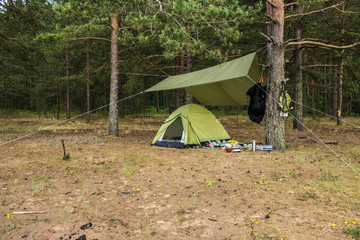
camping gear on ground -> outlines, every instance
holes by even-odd
[[[205,105],[218,106],[227,106],[248,105],[248,99],[246,95],[247,90],[262,78],[266,81],[266,76],[262,76],[261,70],[256,53],[252,53],[245,56],[215,66],[185,74],[171,76],[162,81],[145,91],[146,92],[169,90],[184,88],[186,90],[196,98],[201,103]]]
[[[247,94],[250,98],[250,99],[248,107],[248,112],[249,118],[250,120],[259,124],[262,120],[265,114],[266,102],[266,86],[262,86],[260,85],[262,84],[258,83],[254,85],[247,91],[246,96]]]
[[[221,141],[223,142],[215,141],[206,143],[206,146],[203,146],[204,149],[215,149],[215,148],[224,150],[229,153],[236,153],[244,151],[271,151],[276,150],[274,146],[269,144],[263,145],[258,145],[256,140],[252,140],[251,143],[247,144],[239,143],[237,141],[231,140],[229,141]],[[221,145],[217,144],[220,143]]]
[[[256,140],[252,140],[252,151],[256,151]]]
[[[182,148],[195,146],[203,144],[204,145],[210,141],[214,141],[218,140],[218,146],[221,141],[230,139],[230,137],[222,125],[210,111],[200,105],[194,104],[189,104],[181,107],[174,111],[164,122],[162,126],[161,126],[152,142],[155,145],[165,147],[169,147]]]
[[[275,150],[275,146],[268,144],[266,145],[260,145],[256,146],[256,150],[268,151],[272,151]]]

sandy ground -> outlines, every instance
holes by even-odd
[[[359,147],[360,129],[356,127],[360,122],[356,119],[350,120],[352,125],[336,127],[335,122],[328,120],[307,121],[309,128],[328,144],[323,145],[308,131],[300,132],[291,130],[291,120],[287,120],[287,140],[289,147],[287,151],[227,153],[219,149],[168,149],[149,145],[165,117],[131,117],[120,120],[120,138],[107,136],[106,119],[101,118],[89,124],[76,121],[64,124],[13,142],[0,146],[0,239],[242,239],[345,239],[347,230],[357,228],[360,220],[360,199],[359,176],[331,151],[329,147],[355,168],[359,169]],[[0,144],[53,123],[50,119],[39,121],[33,117],[0,117]],[[249,122],[246,118],[227,117],[220,120],[233,139],[246,143],[254,139],[263,143],[264,126]],[[65,140],[66,150],[72,157],[64,161],[61,139]]]

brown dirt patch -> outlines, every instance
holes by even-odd
[[[344,221],[360,221],[359,210],[360,202],[359,177],[312,135],[308,131],[300,132],[291,130],[291,119],[286,122],[289,147],[287,151],[227,153],[218,149],[169,149],[150,146],[151,141],[163,121],[163,117],[136,117],[122,119],[120,123],[120,138],[107,137],[106,118],[97,119],[95,123],[87,124],[79,120],[61,125],[0,147],[0,235],[0,239],[76,239],[83,235],[88,239],[282,239],[345,239],[346,235],[341,227]],[[327,142],[337,143],[327,145],[359,170],[359,129],[353,126],[336,127],[334,122],[328,120],[314,121],[307,120],[310,129]],[[39,128],[55,124],[50,120],[38,120],[28,117],[0,118],[0,144]],[[245,118],[228,117],[220,119],[234,140],[247,143],[254,139],[263,143],[264,126],[252,123]],[[61,138],[72,158],[67,161],[62,160]],[[93,223],[91,227],[83,230],[79,227],[89,222]],[[20,212],[39,211],[39,214],[12,214]],[[358,125],[359,120],[348,120]]]

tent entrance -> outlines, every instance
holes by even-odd
[[[181,117],[178,117],[172,124],[168,126],[168,127],[159,140],[162,141],[171,141],[184,142],[184,129],[182,124]]]

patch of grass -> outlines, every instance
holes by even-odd
[[[210,178],[206,178],[205,183],[207,186],[213,186],[215,182],[212,178],[208,177]]]
[[[39,181],[33,180],[32,181],[33,186],[32,189],[33,196],[37,195],[40,191],[39,187],[40,183]]]
[[[132,167],[128,167],[130,168],[123,168],[122,170],[124,173],[126,178],[130,178],[131,175],[136,172],[136,169]]]
[[[199,197],[203,195],[203,190],[198,190],[194,192],[194,196],[197,197]]]
[[[85,209],[86,209],[86,215],[90,220],[92,215],[92,210],[90,204],[89,193],[87,188],[86,181],[84,181],[83,184],[82,194],[81,194]]]
[[[356,239],[360,239],[360,227],[355,227],[357,228],[352,228],[348,229],[347,234],[348,235]]]
[[[17,229],[16,224],[10,224],[8,228],[9,231],[12,231],[16,229],[16,227]]]
[[[135,196],[136,194],[137,193],[138,193],[142,190],[139,188],[134,188],[132,192],[132,195]]]
[[[311,190],[307,190],[305,193],[301,194],[299,194],[297,199],[303,201],[305,201],[311,199],[317,199],[318,197],[315,193],[310,191]]]
[[[280,173],[276,171],[271,171],[270,174],[270,178],[275,181],[282,181],[282,178]]]
[[[178,211],[178,214],[183,215],[181,214],[186,214],[186,212],[185,207],[184,209],[181,205]]]
[[[289,169],[291,170],[288,170],[287,174],[287,178],[291,178],[295,179],[299,176],[301,176],[301,174],[299,173],[295,173],[297,172],[293,169]]]
[[[323,170],[318,179],[321,181],[336,181],[338,180],[338,176],[334,176],[333,172],[330,170],[326,168],[324,172]]]
[[[346,221],[340,224],[339,225],[334,223],[331,227],[335,230],[339,230],[341,232],[345,233],[347,236],[347,238],[358,239],[360,239],[360,225],[355,221],[350,222],[346,220]]]

